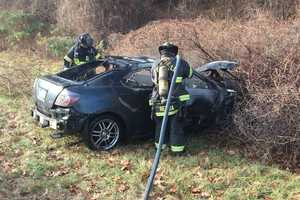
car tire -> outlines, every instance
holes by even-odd
[[[83,140],[86,145],[92,150],[101,150],[106,151],[112,149],[116,146],[117,146],[121,139],[121,134],[122,134],[124,130],[122,125],[120,121],[115,117],[110,115],[103,115],[96,118],[87,126],[83,132]]]

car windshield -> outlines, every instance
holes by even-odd
[[[108,62],[96,62],[92,63],[89,63],[85,65],[83,65],[66,70],[59,73],[57,75],[61,77],[69,80],[81,82],[82,81],[86,81],[92,79],[92,78],[101,74],[107,73],[107,72],[111,71],[116,68],[116,65],[112,63]]]

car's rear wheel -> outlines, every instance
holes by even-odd
[[[83,137],[84,141],[90,149],[95,150],[109,150],[115,147],[120,141],[123,130],[122,126],[118,119],[113,116],[108,115],[104,115],[99,117],[98,117],[91,122],[88,127],[84,132]]]

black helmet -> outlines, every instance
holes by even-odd
[[[90,34],[88,33],[85,33],[81,34],[78,38],[78,44],[83,46],[87,48],[89,48],[93,46],[94,42],[94,41]]]
[[[178,46],[175,45],[169,42],[167,42],[165,43],[160,46],[159,47],[159,52],[161,55],[165,54],[173,56],[176,56],[178,53]]]

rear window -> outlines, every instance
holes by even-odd
[[[57,75],[63,78],[74,81],[78,81],[78,82],[82,81],[86,81],[93,78],[94,77],[108,72],[111,71],[116,68],[115,64],[114,64],[107,62],[95,62],[93,63],[89,63],[85,65],[83,65],[66,70],[59,73]]]

